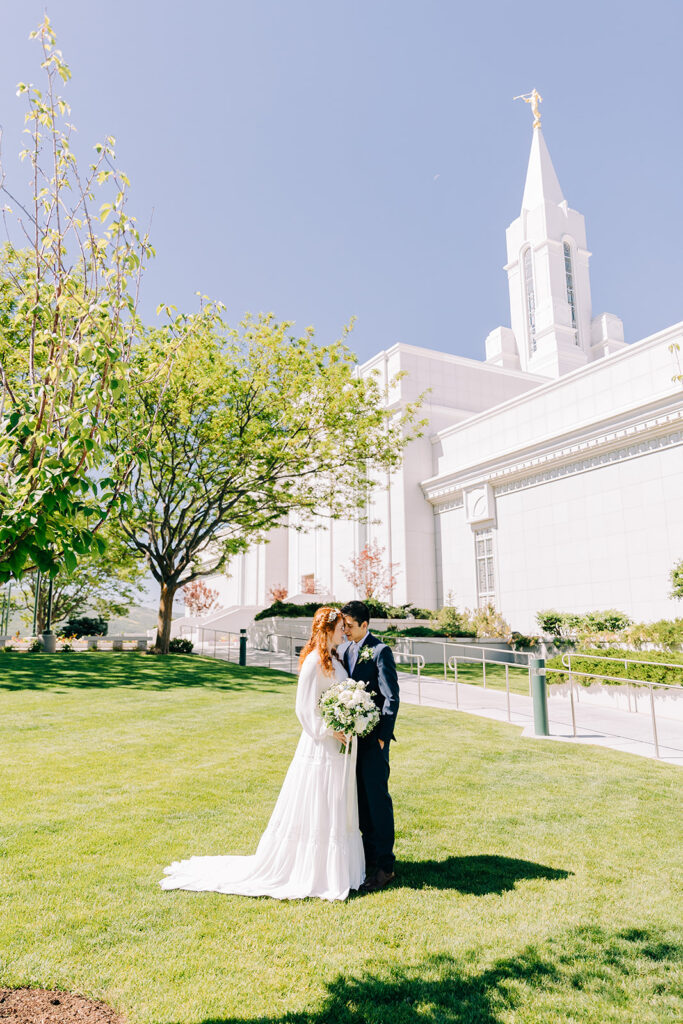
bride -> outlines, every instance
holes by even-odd
[[[311,637],[302,651],[295,709],[303,731],[269,822],[253,856],[197,856],[169,865],[160,884],[165,889],[182,889],[290,899],[314,897],[330,900],[344,900],[351,889],[358,889],[365,877],[364,853],[358,822],[354,743],[349,754],[340,753],[341,733],[334,733],[324,725],[317,705],[320,693],[348,676],[335,652],[344,639],[342,614],[339,610],[321,606],[314,615]]]

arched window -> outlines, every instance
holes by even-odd
[[[564,257],[567,299],[571,313],[571,324],[575,331],[575,344],[579,345],[576,303],[571,248],[569,242],[565,241],[563,246],[564,252]]]
[[[523,266],[525,290],[527,318],[528,340],[529,355],[533,355],[536,350],[535,298],[533,271],[531,252],[530,248],[526,247],[523,256]]]

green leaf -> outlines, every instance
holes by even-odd
[[[63,552],[64,562],[68,572],[71,573],[77,568],[78,560],[74,552],[66,548]]]

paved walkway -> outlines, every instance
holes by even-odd
[[[535,737],[532,702],[529,696],[510,692],[509,709],[505,690],[458,682],[457,695],[454,682],[422,676],[418,700],[417,675],[399,671],[401,698],[405,703],[438,707],[506,722],[521,727],[523,736],[586,745],[598,745],[652,759],[656,758],[649,701],[639,701],[638,713],[575,701],[576,736],[573,733],[571,706],[568,697],[553,696],[548,699],[550,737]],[[657,708],[655,712],[660,761],[683,767],[683,720],[667,716]],[[259,651],[249,648],[248,664],[288,672],[296,671],[296,659],[290,659],[289,655]],[[236,662],[238,653],[236,646],[218,645],[215,656]]]
[[[399,672],[401,699],[406,703],[445,708],[522,726],[522,736],[580,744],[600,745],[624,752],[651,758],[656,758],[651,715],[647,702],[640,702],[642,707],[637,713],[583,703],[575,703],[576,737],[573,733],[570,701],[568,697],[548,697],[550,737],[535,737],[531,697],[510,693],[509,712],[505,690],[458,682],[457,701],[454,683],[422,676],[419,701],[417,675]],[[660,760],[683,767],[683,720],[665,716],[656,709],[655,714]]]

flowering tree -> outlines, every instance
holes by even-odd
[[[301,593],[308,595],[315,595],[321,592],[321,583],[315,578],[314,574],[304,574],[301,578]]]
[[[269,590],[269,595],[273,603],[276,602],[282,602],[288,597],[288,590],[286,586],[282,584],[274,584]]]
[[[374,599],[390,598],[397,581],[396,572],[398,568],[398,563],[387,563],[385,557],[385,548],[379,546],[377,540],[363,547],[358,556],[351,558],[351,569],[342,569],[346,578],[352,585],[361,598]]]
[[[215,589],[208,586],[200,578],[186,585],[183,589],[184,601],[186,607],[192,615],[200,615],[205,612],[210,610],[218,605],[219,592]]]

